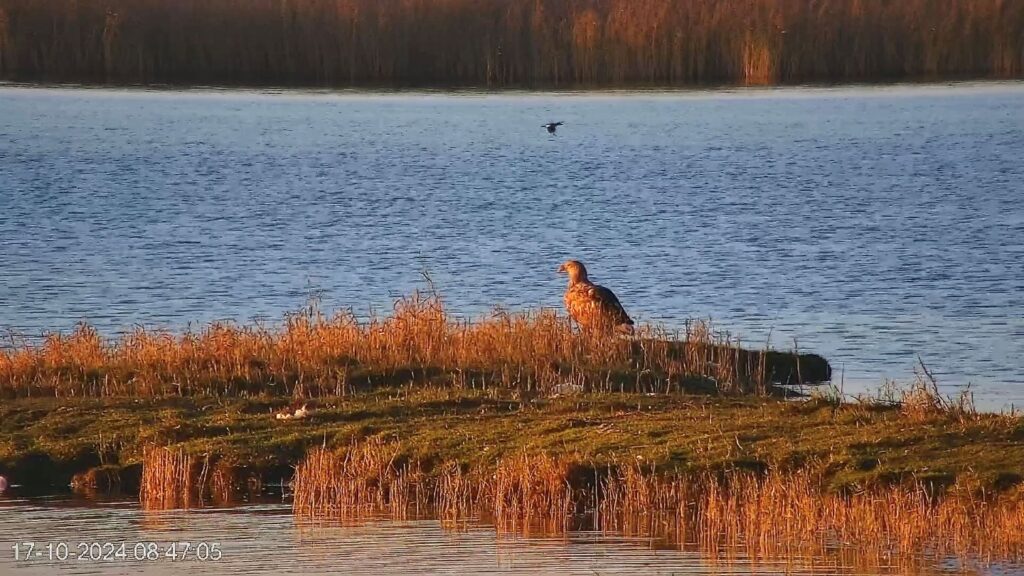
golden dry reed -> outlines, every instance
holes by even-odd
[[[568,481],[570,469],[567,461],[544,455],[533,456],[526,454],[501,460],[489,475],[465,472],[457,464],[447,463],[433,476],[425,474],[419,465],[409,462],[397,463],[400,459],[400,443],[374,439],[355,443],[343,450],[313,449],[297,467],[293,483],[294,495],[293,510],[299,517],[341,520],[387,515],[392,518],[404,518],[410,513],[418,515],[428,512],[452,524],[468,519],[470,513],[491,519],[502,531],[517,532],[540,530],[547,533],[564,531],[576,509],[576,491]]]
[[[398,445],[375,439],[353,445],[344,451],[334,452],[323,449],[315,449],[297,466],[293,484],[294,492],[293,509],[297,515],[309,517],[354,518],[386,512],[391,517],[402,518],[418,505],[428,501],[424,476],[417,466],[407,463],[397,464]]]
[[[394,466],[400,445],[373,441],[338,452],[315,449],[297,469],[295,480],[295,513],[305,518],[336,519],[383,513],[402,517],[414,504],[418,512],[430,511],[449,527],[473,517],[491,522],[501,531],[561,533],[588,517],[587,528],[661,540],[682,547],[698,549],[715,558],[741,555],[754,559],[819,562],[830,559],[838,565],[911,567],[948,557],[982,565],[997,561],[1024,562],[1024,493],[986,494],[963,481],[944,491],[914,483],[839,493],[826,490],[819,470],[755,473],[740,471],[667,475],[634,464],[592,475],[573,473],[583,469],[567,460],[542,454],[521,454],[500,459],[492,471],[468,471],[451,462],[424,476],[414,465]]]
[[[567,320],[550,311],[515,313],[499,312],[477,321],[460,321],[448,315],[439,297],[416,295],[398,301],[391,315],[362,321],[346,311],[327,318],[313,307],[288,317],[281,327],[216,324],[180,335],[138,329],[115,340],[106,340],[94,329],[83,324],[70,334],[50,334],[40,345],[26,345],[0,350],[0,396],[133,397],[210,395],[249,396],[264,394],[303,397],[345,394],[354,388],[425,382],[469,388],[502,387],[551,393],[568,383],[584,390],[659,392],[678,391],[683,379],[695,377],[711,379],[722,393],[763,393],[768,385],[764,354],[741,351],[729,337],[715,332],[705,322],[690,323],[683,334],[645,327],[634,340],[573,331]]]
[[[478,86],[669,85],[720,83],[756,84],[945,77],[1020,77],[1024,68],[1024,4],[1016,0],[248,0],[0,0],[0,79],[86,82],[311,85],[474,85]]]
[[[543,454],[533,455],[524,452],[518,456],[501,459],[494,470],[489,472],[467,471],[455,463],[445,463],[431,479],[435,487],[430,508],[443,525],[453,527],[464,526],[471,516],[491,521],[502,532],[525,533],[536,531],[543,533],[565,532],[576,510],[578,493],[569,480],[572,467],[568,461]]]
[[[544,454],[534,455],[524,454],[500,460],[492,479],[483,484],[487,489],[482,491],[491,507],[485,511],[491,513],[498,530],[514,532],[528,532],[537,528],[547,533],[564,531],[576,508],[576,493],[569,480],[571,467],[567,461],[554,458]]]
[[[463,525],[469,516],[468,511],[479,509],[480,488],[482,484],[475,474],[467,473],[458,463],[450,462],[442,465],[435,479],[435,486],[432,503],[435,514],[444,526],[455,527]]]
[[[855,562],[870,566],[916,564],[929,559],[955,558],[981,564],[997,561],[1024,562],[1024,494],[988,495],[969,488],[966,481],[943,493],[919,483],[882,487],[855,493],[831,493],[824,489],[820,475],[812,470],[758,474],[746,472],[691,475],[659,475],[633,465],[606,477],[602,482],[595,514],[598,529],[665,539],[683,545],[690,543],[714,556],[741,552],[748,558],[779,559],[822,558],[855,551]]]
[[[175,448],[150,445],[143,448],[140,502],[144,510],[161,510],[187,508],[212,504],[220,506],[233,504],[237,501],[241,488],[238,468],[230,461],[208,457],[201,458],[188,454],[180,448]],[[250,486],[250,494],[259,491],[259,486]]]
[[[197,477],[195,459],[180,449],[174,450],[169,448],[150,445],[144,448],[142,475],[140,487],[140,502],[143,510],[163,510],[181,508],[188,508],[196,503],[196,485],[202,485],[202,480]]]

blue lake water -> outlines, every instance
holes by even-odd
[[[613,289],[635,319],[680,328],[688,317],[708,317],[746,342],[812,350],[829,357],[848,394],[877,386],[886,378],[909,379],[919,354],[950,393],[970,381],[980,404],[992,408],[1024,403],[1024,83],[669,92],[451,94],[202,90],[176,91],[0,87],[0,327],[33,337],[86,320],[110,335],[138,324],[175,329],[216,320],[277,319],[319,293],[322,308],[388,312],[395,298],[425,285],[420,272],[428,272],[453,312],[472,317],[499,305],[511,309],[560,307],[564,281],[555,270],[568,257],[584,260],[595,280]],[[554,137],[539,127],[552,119],[566,122]]]

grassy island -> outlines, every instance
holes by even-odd
[[[310,448],[325,446],[339,449],[369,438],[382,438],[401,446],[401,460],[417,462],[428,469],[445,462],[457,462],[471,468],[492,468],[501,458],[528,452],[562,456],[594,470],[639,462],[657,471],[797,469],[805,465],[825,468],[831,489],[848,489],[915,479],[946,486],[967,475],[996,490],[1013,487],[1024,475],[1024,419],[994,414],[961,415],[934,410],[875,404],[837,404],[824,399],[789,401],[780,399],[676,394],[594,393],[525,400],[503,390],[463,390],[422,388],[412,385],[323,399],[309,418],[289,421],[276,420],[274,412],[289,403],[287,399],[198,397],[79,399],[31,398],[4,401],[0,407],[0,464],[11,474],[62,482],[93,467],[138,466],[146,445],[176,446],[198,457],[210,457],[267,475],[265,481],[288,477]]]
[[[646,327],[633,340],[580,333],[552,313],[498,314],[471,323],[450,318],[436,296],[399,301],[392,316],[362,321],[344,314],[328,318],[311,309],[290,317],[281,328],[218,325],[184,336],[138,331],[110,341],[88,328],[0,353],[0,472],[27,492],[69,482],[81,490],[139,491],[144,506],[158,508],[233,501],[271,482],[292,482],[297,515],[334,516],[353,510],[433,510],[437,515],[513,517],[524,526],[541,517],[556,524],[586,512],[601,526],[632,526],[627,516],[671,513],[676,523],[687,516],[717,535],[715,506],[757,506],[766,519],[798,501],[810,531],[835,531],[869,518],[878,538],[893,539],[890,530],[913,525],[898,536],[911,547],[939,521],[972,553],[1017,559],[1024,548],[1024,531],[1015,520],[1024,510],[1024,417],[976,412],[968,401],[943,398],[927,380],[887,396],[847,403],[825,393],[793,398],[784,384],[815,382],[829,375],[828,363],[818,356],[745,350],[704,323],[694,323],[678,334]],[[878,520],[898,512],[899,523]]]

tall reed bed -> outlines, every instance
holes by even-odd
[[[313,449],[297,467],[293,483],[294,492],[293,509],[296,515],[305,518],[341,520],[371,517],[383,514],[393,518],[405,518],[409,513],[433,515],[446,522],[456,524],[472,516],[484,516],[504,531],[519,532],[539,529],[546,532],[563,532],[576,509],[577,491],[569,481],[570,469],[568,461],[543,454],[534,456],[525,454],[500,460],[494,469],[487,471],[466,471],[456,463],[444,463],[435,474],[425,473],[419,463],[401,460],[401,443],[370,439],[341,450]]]
[[[0,0],[0,79],[146,83],[292,84],[325,86],[392,85],[564,86],[569,85],[677,85],[701,83],[769,84],[791,82],[951,77],[1020,77],[1024,68],[1024,4],[1014,0],[572,0],[111,0],[84,2],[68,0]]]
[[[724,393],[764,393],[771,378],[764,353],[742,351],[729,336],[714,331],[707,323],[691,323],[680,334],[646,327],[635,340],[574,331],[566,320],[549,311],[498,314],[475,321],[461,321],[448,315],[439,297],[417,295],[398,301],[392,315],[361,321],[348,312],[326,317],[313,308],[291,316],[279,327],[214,324],[199,331],[179,335],[140,329],[110,341],[85,324],[70,334],[51,334],[39,345],[27,345],[0,351],[0,396],[121,397],[211,395],[249,396],[263,394],[304,397],[346,394],[354,388],[425,383],[473,388],[502,387],[519,390],[548,392],[570,387],[585,390],[663,392],[677,391],[690,378],[709,380]]]
[[[966,481],[945,492],[925,483],[910,483],[849,493],[827,493],[818,472],[807,470],[788,472],[773,471],[763,475],[746,472],[690,475],[659,475],[632,466],[602,480],[595,517],[599,529],[664,539],[684,545],[690,542],[714,555],[743,553],[746,557],[763,559],[829,557],[854,549],[860,561],[872,565],[909,563],[953,557],[984,564],[996,561],[1024,562],[1024,494],[997,496],[968,488]]]
[[[521,454],[498,460],[493,469],[468,471],[450,462],[425,475],[408,465],[394,466],[398,444],[373,443],[340,452],[314,450],[297,470],[295,481],[295,513],[303,518],[348,519],[382,512],[401,516],[415,503],[418,512],[430,511],[450,527],[471,517],[491,522],[501,531],[561,533],[575,526],[662,540],[676,546],[697,549],[717,558],[739,555],[762,560],[832,558],[842,565],[903,566],[949,558],[982,564],[998,561],[1024,562],[1024,493],[994,495],[971,489],[966,481],[944,491],[920,482],[838,493],[826,490],[820,470],[772,471],[763,474],[740,471],[665,474],[633,464],[606,471],[591,470],[569,460],[542,454]]]

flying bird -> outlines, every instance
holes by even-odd
[[[589,279],[585,266],[580,261],[570,260],[560,266],[558,272],[568,274],[568,287],[564,295],[564,302],[570,317],[584,329],[606,332],[614,331],[626,334],[634,334],[634,321],[630,318],[613,292],[605,287],[594,284]]]
[[[541,126],[546,129],[551,134],[556,134],[557,127],[563,125],[563,122],[552,122]]]

